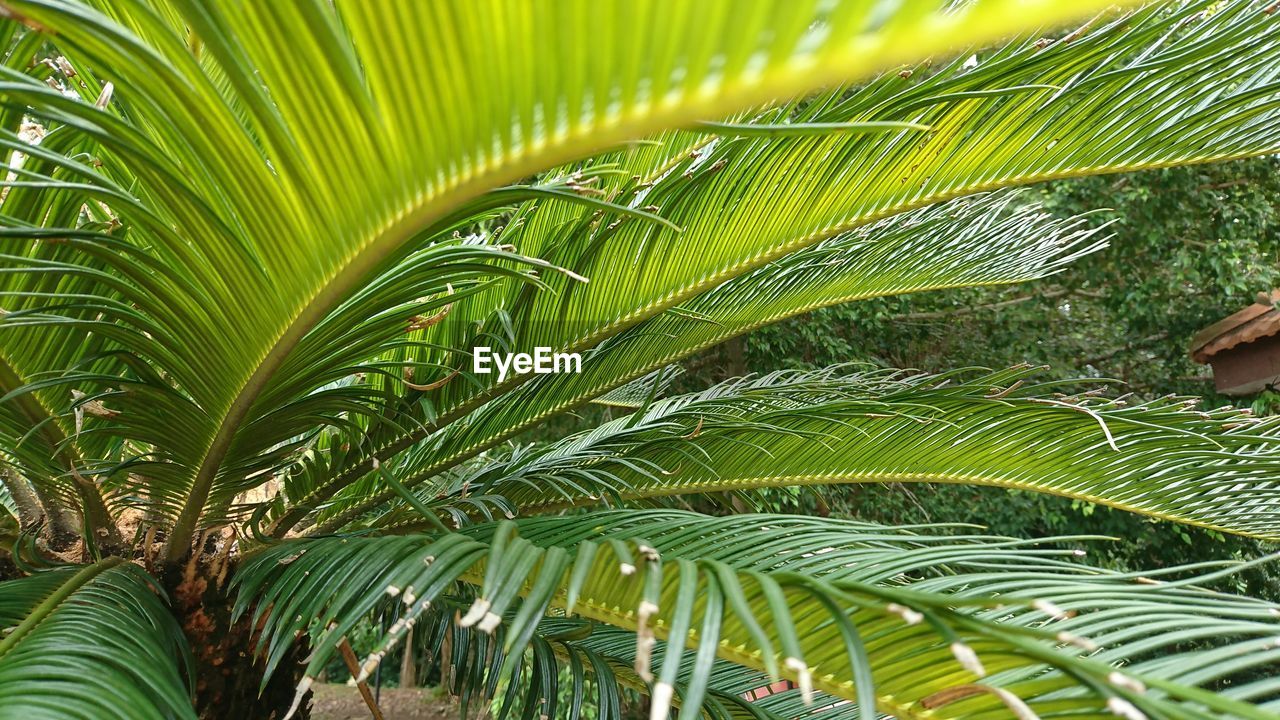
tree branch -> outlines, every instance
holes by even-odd
[[[1084,359],[1081,363],[1083,365],[1095,365],[1100,362],[1104,362],[1122,353],[1143,348],[1167,339],[1169,335],[1168,332],[1161,332],[1142,339],[1130,342],[1125,345],[1100,355]]]
[[[934,320],[969,315],[984,311],[996,310],[1038,299],[1053,299],[1073,294],[1077,291],[1067,290],[1054,290],[1047,292],[1021,296],[1006,300],[982,305],[975,305],[941,311],[917,312],[908,313],[896,316],[892,319],[913,321],[918,320]]]

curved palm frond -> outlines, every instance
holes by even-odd
[[[650,685],[635,670],[637,639],[633,632],[578,618],[543,616],[530,639],[528,652],[513,657],[508,683],[502,679],[506,630],[502,624],[487,633],[473,626],[463,627],[453,620],[467,608],[446,597],[419,616],[414,625],[415,650],[424,649],[430,663],[439,668],[442,687],[457,698],[462,709],[496,701],[496,718],[580,718],[584,707],[592,707],[600,720],[620,720],[624,700],[650,693]],[[871,706],[862,706],[815,691],[812,704],[805,705],[797,689],[776,692],[761,700],[772,682],[766,673],[708,656],[699,659],[694,651],[684,651],[670,704],[685,718],[780,720],[802,716],[825,720],[873,720],[881,715]],[[652,649],[651,665],[660,667],[669,648],[659,644]],[[521,609],[519,604],[503,616],[509,623]],[[704,684],[701,701],[689,686]]]
[[[599,502],[775,485],[886,480],[966,482],[1041,490],[1233,532],[1278,539],[1277,420],[1255,420],[1229,409],[1199,413],[1174,399],[1132,405],[1091,395],[1043,396],[1060,386],[1025,386],[1025,370],[936,376],[833,370],[737,381],[697,394],[655,401],[668,363],[757,326],[825,305],[880,295],[1039,278],[1098,245],[1082,219],[1055,220],[997,189],[1045,180],[1252,156],[1280,150],[1280,23],[1267,0],[1169,2],[1100,17],[1065,36],[971,49],[1110,5],[1100,0],[920,0],[801,2],[718,0],[665,7],[623,2],[320,0],[0,0],[0,142],[7,171],[0,188],[0,467],[15,466],[24,477],[0,487],[0,506],[20,510],[13,487],[77,498],[91,541],[120,503],[142,506],[167,535],[169,564],[187,554],[199,527],[249,517],[237,496],[282,472],[285,494],[255,508],[278,537],[311,516],[313,536],[353,526],[434,526],[431,536],[306,537],[255,547],[235,579],[273,669],[302,632],[313,632],[309,679],[371,610],[392,606],[400,615],[369,667],[416,622],[431,622],[467,674],[452,686],[488,699],[501,687],[523,715],[579,715],[581,698],[557,707],[555,669],[596,678],[606,714],[620,685],[650,694],[656,720],[678,705],[681,717],[950,718],[1270,718],[1280,711],[1278,608],[1201,588],[1230,571],[1201,566],[1155,579],[1082,566],[1063,545],[780,516],[716,517],[669,511],[521,517]],[[0,717],[192,716],[186,644],[149,577],[134,564],[115,558],[0,584]],[[633,415],[551,445],[477,457],[535,423],[648,376]],[[480,342],[587,353],[582,375],[496,382],[467,371],[468,351]],[[739,700],[745,688],[785,676],[799,686],[757,707]],[[48,48],[62,56],[35,67],[25,57]]]
[[[766,673],[718,659],[708,662],[691,651],[685,651],[674,688],[672,705],[679,708],[681,720],[691,720],[703,715],[713,718],[764,720],[783,720],[802,716],[822,720],[871,720],[882,716],[873,704],[854,703],[816,691],[808,699],[796,686],[785,689],[775,686]],[[637,642],[634,633],[602,625],[595,625],[585,637],[564,642],[565,654],[571,659],[574,654],[603,657],[620,685],[645,693],[649,688],[634,671]],[[582,622],[548,620],[548,630],[583,635]],[[654,647],[651,664],[661,666],[671,648],[665,644]],[[705,673],[706,691],[699,703],[696,697],[700,673]],[[869,694],[874,686],[867,677]],[[558,626],[562,624],[570,626],[562,631]]]
[[[728,382],[703,392],[669,398],[590,430],[476,468],[426,492],[427,503],[450,504],[461,494],[501,497],[521,516],[572,507],[657,497],[772,487],[859,482],[951,482],[1045,492],[1107,505],[1168,520],[1269,539],[1280,539],[1280,488],[1275,481],[1280,445],[1280,419],[1258,418],[1230,406],[1207,412],[1196,410],[1196,401],[1171,397],[1149,402],[1108,399],[1094,392],[1064,395],[1073,383],[1033,384],[1034,367],[1002,371],[910,375],[881,370],[856,372],[834,368],[813,372],[790,372]],[[416,516],[416,510],[406,507],[375,523],[394,526]],[[412,466],[387,471],[412,472]]]
[[[87,372],[118,371],[119,367],[103,357],[103,340],[83,330],[94,325],[93,312],[84,302],[101,283],[105,262],[80,255],[72,245],[82,237],[104,236],[111,231],[110,210],[98,203],[99,197],[64,170],[63,165],[84,166],[66,158],[93,153],[95,144],[64,129],[50,132],[25,118],[21,108],[6,104],[0,128],[0,148],[5,148],[8,178],[0,189],[0,317],[6,340],[0,348],[0,437],[8,438],[3,450],[24,476],[31,479],[46,506],[60,501],[68,507],[81,506],[88,529],[109,535],[115,532],[101,489],[85,477],[92,473],[86,458],[101,457],[110,441],[80,436],[85,419],[99,409],[109,415],[97,398],[86,396],[77,388],[45,384],[62,371],[80,366]],[[3,71],[46,82],[54,82],[52,64],[30,62],[41,41],[35,33],[19,34],[20,23],[5,19]],[[75,85],[82,99],[92,101],[101,88],[94,79]],[[49,322],[48,306],[74,319],[72,323]],[[45,233],[43,225],[80,226],[72,233]],[[34,331],[16,329],[27,321],[39,328]]]
[[[0,582],[0,697],[0,718],[84,718],[121,717],[126,710],[130,718],[196,718],[190,701],[191,687],[179,674],[189,663],[185,639],[151,579],[138,567],[117,558],[110,558],[93,565],[46,570],[26,578]]]
[[[502,230],[503,241],[593,280],[583,285],[564,278],[547,278],[555,292],[532,293],[499,285],[459,306],[431,332],[439,351],[421,360],[454,368],[466,377],[429,395],[429,408],[397,423],[415,430],[377,434],[358,451],[326,465],[330,477],[275,529],[278,534],[371,468],[373,457],[384,459],[529,380],[525,375],[495,386],[489,376],[466,376],[468,352],[478,343],[475,325],[521,351],[536,346],[586,353],[611,338],[789,254],[898,213],[974,192],[1056,178],[1144,169],[1272,152],[1279,146],[1276,93],[1280,79],[1280,44],[1270,40],[1280,27],[1260,2],[1155,5],[1132,15],[1103,20],[1053,44],[1022,40],[980,55],[976,66],[960,59],[940,69],[918,68],[919,83],[891,73],[848,93],[836,93],[795,109],[793,117],[766,112],[759,122],[909,121],[932,129],[880,133],[722,137],[669,164],[654,179],[634,175],[606,197],[639,208],[652,208],[683,230],[567,210],[547,201],[528,208]],[[654,368],[637,362],[611,381],[617,385]]]
[[[406,458],[405,484],[411,487],[554,414],[581,404],[638,373],[661,367],[742,332],[822,306],[885,295],[961,286],[1008,284],[1050,275],[1081,255],[1104,246],[1094,240],[1099,229],[1085,227],[1085,218],[1055,219],[1033,204],[1022,203],[1016,191],[957,200],[900,215],[797,252],[726,284],[603,343],[584,357],[581,373],[537,377],[440,432]],[[387,491],[368,497],[380,487],[377,475],[346,490],[320,518],[319,532],[327,531],[390,498]],[[301,473],[291,476],[284,487],[300,508],[344,480],[333,476],[327,456],[317,456]],[[276,522],[276,531],[288,526],[290,515]],[[671,373],[653,379],[664,381]]]
[[[900,717],[931,710],[931,717],[976,717],[1009,713],[1008,695],[1035,714],[1073,713],[1192,718],[1197,712],[1260,719],[1273,713],[1280,684],[1273,676],[1246,681],[1249,672],[1280,661],[1273,606],[1194,587],[1211,576],[1165,581],[1099,570],[1070,562],[1073,550],[997,538],[931,536],[866,524],[781,516],[712,517],[672,511],[625,511],[490,524],[434,537],[319,538],[284,542],[255,556],[240,574],[241,610],[256,602],[268,656],[277,658],[313,620],[328,629],[312,640],[315,651],[307,675],[313,677],[337,642],[378,603],[389,600],[403,606],[401,618],[389,632],[393,640],[458,580],[477,588],[477,599],[458,623],[490,631],[504,623],[508,677],[549,606],[637,633],[637,674],[652,682],[656,717],[664,717],[687,648],[795,681],[807,697],[814,691],[856,701],[855,677],[868,669],[877,709]],[[653,664],[652,647],[663,639],[670,645],[661,665]],[[706,672],[686,692],[707,688]],[[522,596],[515,618],[502,620]],[[1202,688],[1215,682],[1226,688],[1216,693]]]
[[[702,4],[676,16],[624,5],[488,3],[323,2],[206,4],[183,1],[4,0],[5,15],[48,37],[84,73],[109,69],[121,112],[108,113],[16,72],[0,78],[6,105],[20,107],[99,142],[104,171],[78,169],[83,182],[108,191],[108,178],[128,175],[136,180],[113,209],[154,262],[183,269],[182,283],[146,282],[146,260],[116,258],[115,272],[138,285],[127,290],[135,310],[123,314],[108,293],[92,300],[100,311],[126,326],[115,331],[123,345],[166,377],[148,390],[187,405],[182,433],[136,406],[120,414],[127,433],[158,451],[147,469],[159,510],[175,516],[168,557],[182,556],[217,486],[234,486],[254,471],[253,423],[282,408],[265,405],[307,336],[423,233],[450,225],[453,215],[487,206],[486,192],[502,184],[647,134],[840,81],[1024,28],[1023,10],[1033,6],[1037,23],[1052,23],[1106,4],[1092,1],[1076,7],[1021,0],[985,0],[959,7],[935,0],[903,0],[889,13],[853,2],[836,6],[762,2]],[[485,42],[458,42],[461,28],[485,28]],[[579,40],[588,28],[596,42],[589,57]]]

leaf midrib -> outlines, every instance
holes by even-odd
[[[850,473],[845,476],[857,479],[843,480],[834,475],[809,474],[723,478],[675,487],[650,485],[638,491],[619,493],[623,500],[633,500],[738,490],[749,490],[774,487],[903,482],[929,482],[947,484],[974,485],[1047,494],[1101,505],[1151,518],[1240,536],[1272,541],[1280,540],[1280,534],[1266,534],[1250,532],[1140,507],[1093,494],[1069,492],[1048,486],[1003,478],[996,476],[933,472],[918,472],[912,473],[872,471],[858,474]],[[536,515],[593,505],[596,501],[582,502],[553,502],[521,507],[519,516]],[[409,531],[422,528],[416,524],[388,528],[397,531]]]

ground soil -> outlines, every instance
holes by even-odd
[[[379,705],[386,720],[458,720],[458,707],[448,697],[439,697],[434,689],[414,689],[382,688]],[[338,684],[315,685],[311,713],[311,720],[369,720],[372,716],[356,688]]]

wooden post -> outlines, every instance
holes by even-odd
[[[358,677],[360,672],[360,664],[346,637],[340,641],[338,646],[347,667],[353,678]],[[377,704],[366,683],[362,681],[357,681],[357,687],[370,711],[374,720],[385,720]]]
[[[414,628],[410,627],[405,636],[403,643],[403,655],[401,661],[399,681],[400,687],[405,688],[417,687],[416,676],[416,668],[415,655],[413,647],[414,637]]]

